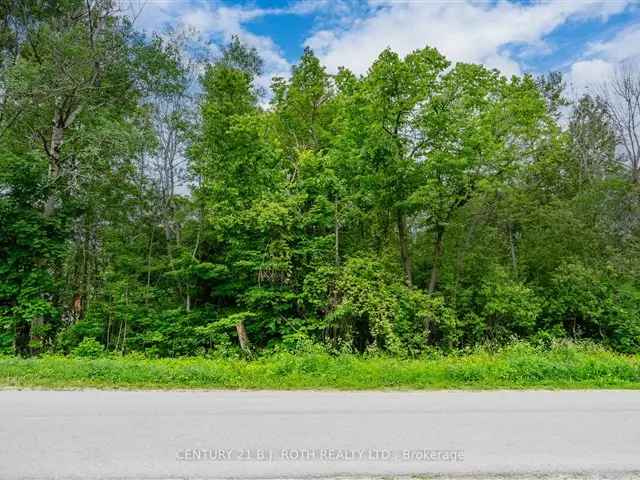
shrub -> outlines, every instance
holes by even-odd
[[[562,325],[575,338],[590,338],[603,341],[618,351],[627,352],[638,352],[640,348],[640,290],[634,285],[633,281],[608,270],[597,270],[576,262],[562,265],[554,274],[552,293],[548,302],[549,315],[557,324]]]
[[[93,338],[89,337],[85,337],[72,351],[72,355],[77,357],[90,358],[97,358],[104,355],[105,351],[103,345]]]
[[[493,337],[499,339],[504,339],[514,335],[523,337],[530,335],[533,331],[538,317],[542,310],[542,303],[533,290],[522,283],[509,277],[504,271],[498,270],[493,277],[484,283],[481,292],[484,302],[482,313],[487,321],[489,334]]]

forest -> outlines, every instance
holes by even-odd
[[[234,37],[212,49],[202,49],[189,31],[142,33],[112,0],[1,0],[0,5],[0,354],[26,356],[96,350],[159,357],[218,355],[244,357],[316,346],[329,352],[376,353],[412,358],[432,352],[467,351],[481,345],[504,345],[520,340],[542,345],[565,339],[593,342],[622,353],[640,353],[640,67],[630,62],[579,95],[572,95],[561,72],[507,77],[482,65],[454,63],[428,45],[405,56],[384,49],[363,76],[343,69],[331,74],[308,47],[286,78],[273,78],[268,89],[257,82],[264,65],[256,50]]]

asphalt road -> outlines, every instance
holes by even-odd
[[[416,474],[472,475],[476,479],[488,474],[530,475],[565,472],[600,478],[640,478],[640,391],[584,391],[562,392],[537,391],[457,392],[316,392],[170,391],[24,391],[0,390],[0,479],[35,478],[124,478],[146,479],[193,478],[257,478],[409,475]]]

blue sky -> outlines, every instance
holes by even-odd
[[[203,38],[214,41],[211,54],[215,56],[215,44],[226,41],[234,34],[256,47],[265,60],[266,71],[262,81],[266,87],[272,75],[287,75],[305,46],[311,46],[331,72],[344,65],[357,73],[363,73],[383,48],[390,47],[402,54],[427,45],[436,47],[451,60],[481,63],[509,74],[538,73],[559,69],[566,73],[569,82],[578,93],[609,75],[618,63],[640,57],[640,0],[554,0],[546,1],[468,0],[356,1],[338,0],[258,0],[251,2],[208,0],[147,0],[137,20],[138,26],[146,30],[160,30],[166,25],[198,31]]]

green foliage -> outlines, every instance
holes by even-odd
[[[27,354],[32,350],[38,350],[45,345],[51,346],[53,333],[51,326],[40,323],[34,330],[34,338],[30,338],[29,333],[32,323],[38,319],[49,319],[54,323],[60,312],[52,299],[59,286],[50,268],[51,265],[59,265],[66,251],[64,240],[66,232],[64,218],[47,219],[32,205],[42,199],[43,165],[41,157],[34,153],[18,154],[2,150],[0,145],[0,189],[7,189],[0,193],[0,216],[3,220],[0,230],[0,350],[14,349],[21,354]]]
[[[198,60],[187,32],[142,35],[107,2],[91,5],[75,0],[51,7],[34,2],[24,9],[8,3],[1,8],[7,18],[0,30],[0,353],[39,354],[49,351],[78,355],[141,353],[151,358],[202,355],[243,359],[267,352],[279,359],[267,368],[293,376],[335,367],[326,352],[339,353],[346,362],[358,362],[350,355],[414,357],[473,351],[478,345],[500,346],[517,338],[550,348],[565,337],[596,342],[624,353],[640,350],[640,206],[637,187],[616,155],[619,136],[605,100],[587,95],[572,103],[563,97],[562,75],[508,77],[480,65],[452,63],[430,46],[402,56],[386,48],[361,77],[345,69],[332,76],[308,47],[287,78],[273,78],[270,98],[261,87],[263,60],[234,36],[215,59]],[[489,375],[478,365],[451,370],[471,384]],[[548,365],[525,347],[516,346],[504,358],[519,354],[544,370]],[[188,369],[184,381],[203,381]],[[423,372],[406,384],[423,384]],[[526,365],[526,381],[536,374]],[[381,372],[376,384],[388,384]]]
[[[504,339],[514,336],[526,337],[532,334],[542,310],[542,303],[533,290],[520,282],[512,280],[503,272],[499,271],[493,278],[486,280],[480,291],[483,307],[481,314],[485,319],[489,336],[493,338]]]
[[[337,279],[335,287],[337,298],[337,304],[328,317],[329,325],[339,325],[347,330],[347,335],[352,338],[359,333],[360,324],[364,323],[364,333],[372,338],[371,346],[378,349],[384,349],[397,353],[400,348],[399,340],[393,327],[399,313],[398,299],[392,290],[392,286],[386,273],[373,259],[352,258],[348,262]],[[368,344],[361,344],[360,348],[367,348]]]
[[[340,268],[327,268],[311,273],[305,278],[304,299],[312,305],[319,316],[325,315],[325,330],[327,337],[335,347],[348,344],[356,351],[385,351],[399,355],[416,355],[430,345],[436,345],[446,349],[455,348],[458,340],[456,313],[446,306],[442,298],[430,296],[421,291],[409,288],[386,270],[376,259],[355,257],[350,259]]]
[[[14,387],[167,388],[286,389],[339,389],[343,390],[366,389],[492,389],[557,388],[567,389],[602,388],[622,388],[637,389],[640,384],[640,359],[636,356],[625,356],[586,344],[556,343],[546,350],[523,343],[516,343],[493,352],[478,350],[466,355],[433,355],[429,358],[405,359],[369,355],[365,357],[348,354],[332,356],[308,344],[293,352],[283,351],[249,361],[235,358],[214,358],[146,359],[140,355],[108,358],[81,358],[50,356],[27,359],[0,356],[0,385]]]
[[[94,338],[89,337],[85,337],[71,352],[72,356],[76,357],[89,358],[96,358],[102,356],[104,353],[104,346]]]
[[[553,277],[554,294],[549,303],[549,313],[556,321],[560,320],[567,331],[575,338],[588,337],[599,338],[620,351],[635,352],[640,345],[640,290],[630,281],[617,275],[612,271],[596,271],[579,263],[570,263],[561,265]]]

